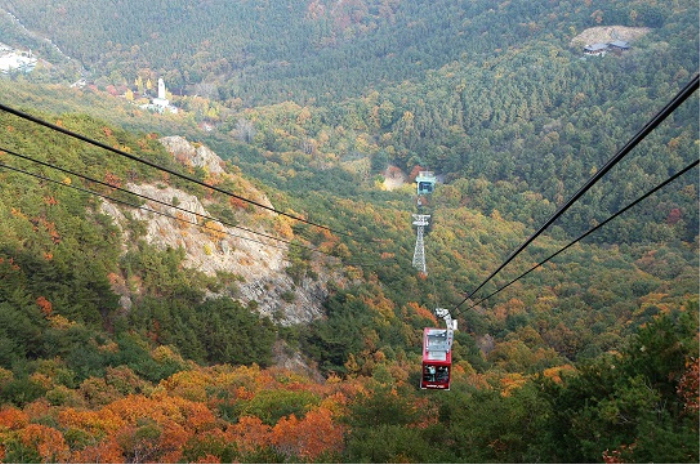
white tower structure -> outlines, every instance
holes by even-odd
[[[157,98],[161,100],[167,100],[166,93],[166,91],[164,81],[162,78],[158,78],[158,91]]]
[[[424,247],[424,228],[429,225],[429,221],[430,215],[412,214],[414,220],[412,224],[417,227],[417,238],[412,265],[424,274],[427,274]]]
[[[161,113],[167,109],[168,111],[176,113],[178,109],[171,105],[167,97],[165,84],[163,78],[159,78],[158,81],[158,89],[157,87],[158,96],[152,100],[153,109]]]

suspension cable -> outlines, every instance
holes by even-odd
[[[25,112],[10,107],[0,103],[0,110],[11,114],[47,128],[106,150],[118,155],[148,166],[158,170],[206,188],[240,200],[255,206],[312,226],[327,230],[335,234],[355,238],[350,234],[342,231],[336,230],[324,225],[278,210],[274,208],[236,194],[232,192],[207,183],[169,168],[157,164],[124,151],[62,127],[48,122]]]
[[[494,271],[473,291],[465,296],[463,300],[452,309],[456,311],[478,291],[482,288],[518,255],[537,238],[557,219],[561,216],[610,170],[620,161],[653,130],[698,89],[700,76],[696,74],[690,82],[663,108],[624,146],[599,170],[563,205],[533,234],[521,245]]]
[[[613,220],[669,184],[700,164],[700,160],[696,160],[669,178],[629,204],[602,222],[581,235],[522,274],[485,297],[474,303],[469,307],[458,312],[454,315],[460,314],[475,307],[499,293],[545,264],[560,254],[585,238],[597,230]]]
[[[88,181],[131,195],[171,208],[176,209],[187,214],[193,215],[206,220],[216,221],[228,227],[239,229],[256,235],[295,246],[305,248],[311,251],[331,256],[335,256],[331,254],[287,240],[260,232],[245,227],[239,226],[211,216],[199,213],[141,194],[132,191],[70,170],[27,156],[0,146],[0,151],[19,158],[71,175],[81,178]],[[129,203],[127,204],[135,206]]]
[[[214,230],[219,231],[209,226],[205,223],[201,224],[195,221],[191,221],[160,211],[120,199],[98,192],[73,185],[67,184],[45,176],[27,171],[4,163],[0,161],[0,168],[8,169],[20,173],[33,177],[40,180],[52,183],[84,193],[91,195],[98,196],[111,201],[173,219],[182,222],[188,223],[204,229]],[[284,247],[275,245],[251,238],[224,231],[226,235],[237,238],[284,250],[287,249]],[[292,243],[293,246],[303,246]],[[190,212],[192,215],[197,213]]]

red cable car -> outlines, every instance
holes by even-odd
[[[452,357],[451,348],[453,335],[452,330],[435,328],[424,328],[423,349],[422,374],[420,385],[420,389],[434,389],[449,390],[452,362]]]
[[[451,347],[453,342],[454,332],[457,328],[457,321],[452,319],[448,310],[441,308],[436,308],[435,314],[446,321],[447,329],[431,328],[424,328],[423,345],[422,371],[420,385],[420,389],[430,389],[449,390],[450,386],[452,359]]]

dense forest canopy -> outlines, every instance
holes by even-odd
[[[690,1],[664,5],[654,1],[582,2],[546,2],[535,6],[523,1],[496,3],[484,1],[447,2],[439,9],[431,2],[311,2],[303,9],[284,2],[243,2],[234,9],[229,2],[114,2],[109,8],[75,2],[14,2],[5,6],[32,28],[50,36],[69,55],[80,59],[97,81],[114,86],[164,77],[171,90],[185,94],[178,103],[198,120],[214,122],[218,130],[250,143],[256,152],[286,153],[283,157],[265,156],[266,160],[305,168],[369,157],[378,171],[389,161],[409,171],[416,165],[428,166],[449,180],[483,178],[493,183],[508,182],[518,194],[531,189],[548,200],[544,214],[574,190],[686,83],[698,67],[695,7]],[[619,207],[632,195],[634,186],[648,187],[695,157],[696,108],[690,103],[648,143],[636,150],[633,167],[610,173],[610,185],[628,185],[627,189],[599,189],[581,203],[566,226],[574,234]],[[651,30],[622,55],[582,60],[582,44],[572,41],[579,33],[592,26],[629,27],[645,27]],[[666,206],[649,213],[659,220],[679,208],[689,229],[682,236],[690,240],[698,233],[694,198],[680,195],[683,203],[663,202]],[[636,231],[624,240],[660,238],[647,222],[631,220],[624,228]],[[525,213],[518,220],[542,218]],[[263,103],[274,104],[261,108],[244,108]]]
[[[240,98],[247,104],[268,104],[292,99],[300,103],[331,101],[367,93],[406,80],[422,80],[427,72],[466,57],[483,61],[538,37],[566,49],[572,36],[589,27],[602,25],[661,28],[675,12],[667,3],[645,0],[627,1],[545,2],[473,0],[450,1],[360,0],[338,2],[326,0],[294,1],[246,1],[233,3],[223,0],[141,2],[133,0],[118,0],[106,5],[88,5],[80,1],[41,0],[37,1],[2,1],[0,6],[17,16],[26,27],[52,39],[66,54],[79,60],[96,76],[109,76],[116,84],[120,80],[132,82],[137,73],[165,76],[173,89],[183,92],[186,87],[202,83],[214,84],[223,100]],[[679,12],[694,5],[672,5]],[[692,15],[686,15],[687,21],[693,22]],[[685,40],[695,40],[691,34]]]
[[[487,301],[472,305],[698,159],[698,94],[684,103],[502,273],[457,310],[452,390],[441,395],[418,391],[421,329],[437,324],[434,307],[454,308],[699,72],[698,6],[689,0],[527,1],[460,0],[152,1],[0,0],[0,42],[32,51],[42,59],[33,73],[9,73],[0,77],[1,102],[155,163],[245,196],[265,193],[275,208],[329,227],[267,217],[252,207],[123,159],[0,111],[0,459],[4,462],[234,462],[565,462],[698,461],[698,174],[694,170]],[[148,223],[134,219],[135,208],[123,207],[123,225],[104,212],[104,201],[79,189],[121,196],[108,186],[131,183],[176,189],[198,197],[215,217],[288,240],[283,274],[294,286],[278,295],[270,282],[260,285],[259,301],[276,297],[283,308],[323,281],[323,315],[308,323],[286,324],[258,313],[258,300],[243,301],[240,287],[254,275],[204,272],[185,265],[188,250],[147,240]],[[421,168],[435,171],[441,181],[422,209],[432,215],[425,238],[428,274],[417,273],[411,262],[416,236],[410,217],[417,210],[413,178]],[[175,133],[214,150],[237,180],[177,160],[156,140]],[[630,48],[600,56],[584,56],[582,37],[629,41]],[[154,113],[145,107],[162,77],[178,113]],[[108,182],[101,185],[14,157],[12,151]],[[283,369],[281,359],[306,366],[303,371]],[[403,185],[389,190],[386,179],[402,179]],[[205,254],[222,251],[202,243]],[[4,165],[47,177],[31,177]]]

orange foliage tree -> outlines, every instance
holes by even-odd
[[[685,371],[679,381],[677,391],[683,402],[684,408],[688,413],[697,414],[700,410],[700,358],[694,357],[690,357],[685,364]]]
[[[5,407],[0,410],[0,433],[10,430],[17,430],[26,426],[29,421],[28,415],[21,410],[13,407]]]
[[[46,426],[38,424],[31,424],[21,430],[19,436],[20,442],[27,448],[36,450],[42,462],[66,462],[70,455],[68,446],[61,432],[56,429]]]
[[[338,456],[342,449],[346,427],[337,420],[347,412],[347,403],[362,390],[361,384],[355,381],[345,382],[333,377],[324,383],[315,382],[308,377],[277,368],[263,370],[256,366],[247,367],[216,366],[183,371],[161,382],[158,386],[146,388],[130,369],[122,367],[108,369],[105,378],[88,378],[92,393],[110,387],[98,402],[86,401],[79,406],[53,405],[43,398],[27,405],[22,409],[11,407],[0,408],[0,461],[29,458],[46,462],[229,462],[236,460],[257,459],[265,455],[315,460]],[[254,405],[259,409],[268,400],[269,392],[277,392],[281,399],[307,400],[312,402],[297,405],[300,413],[281,417],[274,426],[266,424],[260,417],[250,415],[239,417],[235,425],[218,417],[219,406],[225,401],[237,406]],[[85,381],[74,393],[88,392]],[[42,421],[50,417],[55,426],[44,425]]]
[[[328,409],[321,407],[308,412],[301,421],[294,415],[281,419],[272,430],[272,442],[277,450],[290,457],[296,456],[307,460],[316,460],[321,457],[339,453],[342,451],[345,426],[334,421],[332,412]]]
[[[271,442],[272,435],[272,431],[271,427],[265,424],[258,418],[254,416],[244,416],[239,419],[238,423],[229,427],[227,433],[236,444],[238,451],[243,454],[251,454],[265,446]]]
[[[53,306],[49,300],[42,296],[40,296],[40,297],[36,299],[36,303],[39,307],[44,315],[45,316],[50,316],[53,311]]]

